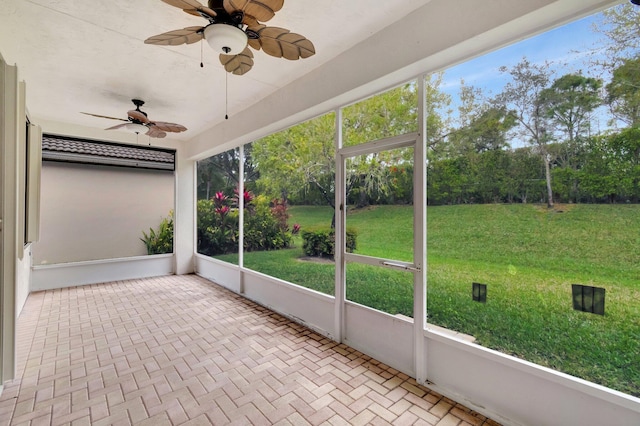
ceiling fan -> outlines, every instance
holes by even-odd
[[[190,44],[205,39],[214,50],[221,54],[219,59],[227,72],[237,75],[242,75],[249,71],[254,64],[253,54],[247,45],[256,50],[262,50],[271,56],[293,60],[310,57],[316,53],[313,43],[305,37],[280,27],[269,27],[261,23],[270,20],[283,6],[285,0],[209,0],[206,7],[197,0],[161,0],[168,4],[181,9],[187,13],[207,19],[209,23],[204,27],[194,26],[167,32],[146,39],[145,44],[172,45]]]
[[[81,113],[88,115],[103,118],[124,121],[125,123],[120,124],[110,127],[104,130],[112,130],[124,128],[130,131],[138,134],[142,133],[154,138],[162,138],[166,137],[167,132],[172,132],[176,133],[185,131],[187,128],[179,124],[157,121],[153,121],[149,120],[146,113],[139,109],[145,102],[138,99],[131,99],[137,109],[127,111],[128,119],[119,118],[83,112]]]

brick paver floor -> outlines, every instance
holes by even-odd
[[[291,425],[323,424],[338,425],[386,424],[409,425],[496,425],[493,421],[417,384],[413,379],[345,345],[333,342],[281,316],[199,277],[191,275],[161,277],[55,290],[31,294],[18,321],[18,379],[6,384],[0,400],[0,425],[174,425],[178,424]]]

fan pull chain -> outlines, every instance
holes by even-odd
[[[203,62],[203,40],[205,39],[201,39],[201,58],[200,67],[202,68],[204,67]]]
[[[228,74],[229,73],[225,72],[225,120],[228,120]]]

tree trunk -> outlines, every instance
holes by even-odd
[[[552,208],[554,206],[552,189],[551,182],[550,163],[550,159],[548,154],[545,154],[544,157],[545,170],[547,190],[547,196],[548,194],[547,202],[547,206],[548,208]]]
[[[359,192],[359,200],[357,206],[357,208],[363,208],[369,205],[368,200],[367,194],[361,187],[361,189]]]

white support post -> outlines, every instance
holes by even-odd
[[[240,277],[239,278],[239,292],[244,295],[245,291],[244,278],[244,145],[239,146],[239,167],[238,190],[238,197],[239,219],[238,223],[239,229],[239,242],[238,247],[239,253],[238,261]]]
[[[418,81],[418,138],[415,148],[414,159],[414,264],[419,268],[419,272],[414,273],[414,344],[416,380],[422,385],[427,381],[426,352],[424,333],[426,325],[426,284],[427,268],[426,257],[427,253],[426,238],[427,231],[426,202],[426,109],[425,76],[419,76]]]
[[[16,268],[18,256],[18,244],[23,242],[17,231],[18,217],[18,171],[17,167],[18,159],[17,148],[18,128],[18,73],[17,66],[8,66],[0,55],[0,240],[0,384],[15,377],[16,365],[16,330],[15,326],[16,314]]]
[[[335,179],[335,246],[334,253],[335,261],[335,314],[334,325],[335,341],[342,342],[345,337],[345,324],[344,313],[346,293],[346,270],[343,253],[344,251],[344,234],[346,209],[345,202],[345,184],[344,179],[345,175],[344,166],[345,161],[341,154],[343,133],[342,130],[342,110],[338,109],[335,113],[335,168],[336,172]]]
[[[174,274],[188,274],[195,271],[194,260],[197,247],[195,226],[197,190],[196,179],[196,161],[182,158],[183,150],[178,150],[176,154],[175,189],[174,232]]]
[[[17,257],[21,262],[24,258],[25,250],[26,222],[25,218],[26,206],[26,160],[26,153],[27,136],[26,121],[26,85],[24,81],[20,81],[18,85],[17,111],[16,116],[17,121],[16,126],[17,130],[16,135],[16,168],[17,190],[18,197],[16,206],[17,210],[16,237],[16,247]]]

